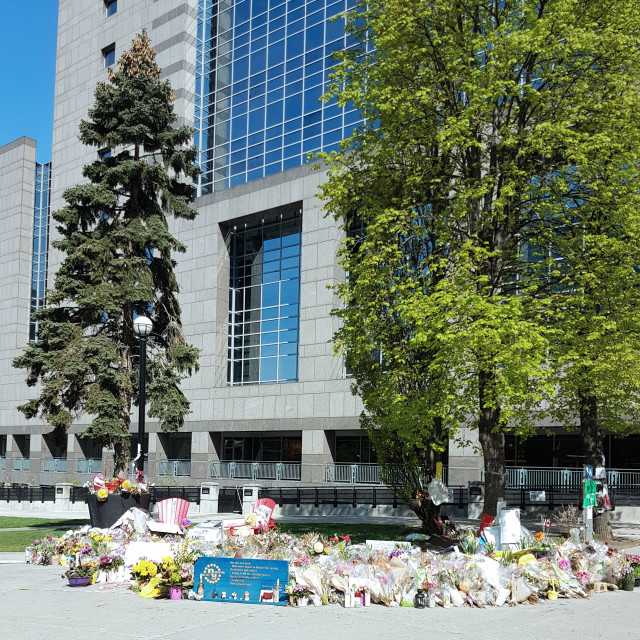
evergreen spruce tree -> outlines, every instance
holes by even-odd
[[[168,230],[168,216],[190,220],[197,214],[189,205],[193,198],[192,180],[197,174],[191,128],[177,125],[170,82],[162,81],[148,35],[143,30],[120,59],[117,72],[110,70],[108,83],[98,83],[88,120],[81,122],[79,139],[86,145],[109,151],[82,169],[87,181],[64,191],[66,206],[53,214],[59,237],[52,245],[64,255],[52,290],[48,292],[46,308],[39,312],[39,335],[14,362],[14,366],[28,369],[27,385],[39,385],[37,397],[18,407],[27,418],[41,417],[62,440],[71,424],[85,414],[89,423],[83,435],[115,450],[115,473],[123,473],[130,451],[130,411],[138,399],[138,341],[132,328],[135,315],[150,315],[154,330],[148,341],[147,372],[148,415],[158,419],[163,431],[173,432],[181,428],[190,405],[179,387],[180,380],[198,369],[198,350],[184,341],[173,254],[186,249]]]

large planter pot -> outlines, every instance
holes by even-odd
[[[150,494],[146,493],[137,495],[126,493],[109,495],[105,501],[98,500],[97,495],[92,494],[87,497],[87,502],[89,509],[90,518],[92,527],[107,528],[111,526],[127,511],[131,508],[135,507],[148,510],[150,505]]]
[[[634,578],[632,577],[628,577],[628,576],[622,579],[622,589],[625,591],[633,591],[634,589]]]
[[[86,577],[69,577],[68,579],[70,587],[85,587],[89,585],[91,581],[92,577],[88,576]]]

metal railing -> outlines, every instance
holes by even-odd
[[[577,491],[581,488],[583,479],[583,470],[546,467],[506,467],[506,485],[508,489],[536,488],[552,486],[561,490]],[[640,490],[640,470],[626,469],[609,469],[607,473],[609,486],[620,491],[625,490],[636,491]],[[481,478],[484,480],[484,470]]]
[[[326,464],[325,481],[329,483],[364,484],[371,484],[380,485],[384,484],[382,480],[382,469],[380,465],[372,464],[351,464],[340,463],[336,464]],[[448,471],[447,467],[443,467],[443,481],[446,485],[448,478]]]
[[[190,476],[191,472],[191,460],[160,460],[157,464],[157,476]]]
[[[13,469],[16,471],[29,471],[30,466],[29,462],[29,458],[13,458]]]
[[[102,473],[102,459],[76,459],[76,473]]]
[[[67,458],[43,458],[43,472],[66,473],[67,471]]]
[[[301,477],[301,463],[269,462],[231,461],[222,461],[211,462],[211,468],[210,472],[212,478],[242,478],[255,480],[260,479],[285,480],[299,481]]]

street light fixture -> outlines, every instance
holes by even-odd
[[[144,479],[145,435],[146,375],[146,340],[152,331],[153,325],[152,321],[148,318],[144,316],[139,316],[134,319],[133,326],[134,332],[139,339],[139,387],[138,452],[137,460],[139,473],[139,479]]]

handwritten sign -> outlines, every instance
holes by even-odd
[[[283,592],[288,582],[289,569],[287,561],[220,557],[200,557],[194,565],[194,589],[197,593],[202,584],[202,600],[222,602],[238,602],[256,604],[286,605],[289,599]]]

